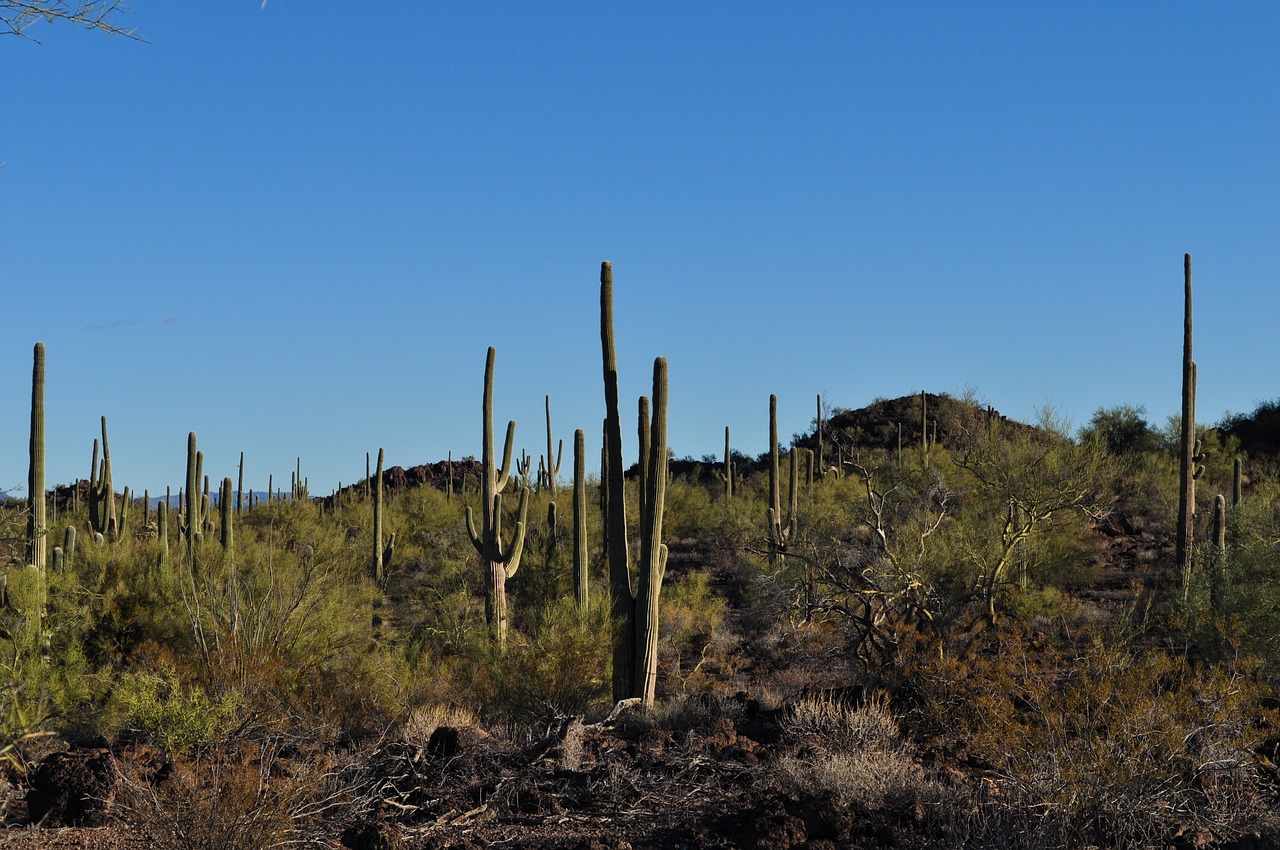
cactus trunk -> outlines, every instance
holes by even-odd
[[[28,491],[28,562],[42,571],[47,565],[47,528],[45,462],[44,390],[45,376],[45,346],[41,341],[34,345],[33,362],[30,428]]]
[[[1176,534],[1176,564],[1186,593],[1189,587],[1192,568],[1192,558],[1194,511],[1194,443],[1195,427],[1194,404],[1194,366],[1192,356],[1192,274],[1191,256],[1188,252],[1184,257],[1184,311],[1182,383],[1181,425],[1179,460],[1179,510]]]

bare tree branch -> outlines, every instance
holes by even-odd
[[[49,23],[64,22],[115,35],[142,41],[136,30],[120,25],[116,17],[128,11],[129,7],[119,0],[17,0],[0,0],[0,34],[17,36],[39,42],[25,32],[31,25],[40,21]]]

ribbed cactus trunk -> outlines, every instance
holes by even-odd
[[[29,563],[42,570],[47,567],[47,524],[46,501],[44,400],[45,366],[45,345],[38,341],[34,346],[33,363],[30,428],[28,490],[28,520],[27,535]]]
[[[777,396],[771,394],[769,414],[769,503],[766,514],[770,560],[780,561],[784,558],[797,517],[798,496],[797,492],[798,474],[796,451],[794,446],[789,454],[790,470],[790,491],[787,516],[783,516],[781,502],[779,451],[777,432]]]
[[[244,483],[244,453],[241,451],[239,460],[237,485],[235,499],[235,510],[238,514],[242,508],[242,503]]]
[[[563,441],[557,446],[553,459],[553,438],[549,400],[549,395],[546,395],[545,402],[547,445],[545,479],[553,500],[558,497],[558,477],[561,465],[563,446]]]
[[[730,444],[730,427],[725,425],[724,436],[724,456],[723,465],[724,493],[726,500],[731,500],[734,494],[733,465]]]
[[[380,446],[378,453],[375,482],[373,486],[373,535],[374,541],[373,564],[373,573],[375,581],[380,585],[384,582],[384,574],[383,507],[383,492],[384,450]]]
[[[219,500],[221,526],[220,531],[220,541],[223,548],[228,551],[232,548],[234,539],[233,528],[233,497],[232,493],[233,483],[231,477],[227,475],[222,482]]]
[[[601,268],[601,331],[606,411],[604,433],[605,473],[608,478],[601,483],[605,505],[605,534],[613,619],[616,633],[612,665],[614,701],[634,696],[635,622],[635,605],[631,587],[625,504],[625,486],[617,367],[613,323],[613,280],[611,264],[605,261]]]
[[[658,638],[660,625],[659,600],[668,554],[667,547],[662,541],[668,466],[667,437],[668,370],[666,358],[658,357],[654,364],[652,399],[652,423],[649,429],[649,444],[645,485],[641,500],[640,535],[641,548],[638,585],[635,603],[637,617],[636,654],[635,669],[639,675],[634,695],[641,697],[645,709],[652,708],[655,699],[658,658]]]
[[[633,594],[628,559],[621,432],[613,322],[612,267],[607,261],[601,266],[601,340],[606,402],[604,473],[607,554],[615,634],[613,661],[613,692],[616,700],[639,697],[645,710],[652,708],[656,692],[660,592],[667,558],[667,547],[661,542],[668,468],[667,453],[667,361],[660,357],[655,360],[652,397],[640,403],[640,561],[637,587]]]
[[[1184,589],[1184,597],[1189,587],[1192,568],[1192,551],[1194,531],[1194,454],[1195,450],[1194,373],[1192,342],[1192,273],[1191,254],[1184,255],[1184,318],[1182,372],[1181,427],[1179,454],[1179,509],[1176,536],[1176,564]]]
[[[168,499],[157,506],[157,535],[160,547],[159,566],[162,572],[167,569],[169,552],[168,527],[168,516],[169,510]]]
[[[586,518],[587,514],[585,465],[585,434],[583,429],[576,429],[574,437],[573,519],[573,574],[572,572],[574,595],[579,609],[585,610],[589,604],[589,568]]]
[[[197,436],[195,432],[190,432],[188,438],[186,473],[184,496],[185,502],[184,533],[189,566],[194,557],[195,548],[199,538],[201,521],[200,512],[199,479],[197,465],[198,452],[197,447]]]
[[[496,461],[493,436],[493,382],[496,350],[491,346],[487,352],[482,407],[482,528],[476,529],[471,508],[466,509],[467,528],[473,544],[485,565],[486,619],[494,639],[500,645],[505,645],[508,631],[508,612],[505,592],[507,579],[517,572],[524,544],[529,489],[521,486],[516,532],[510,546],[506,546],[502,538],[501,494],[510,480],[510,468],[515,432],[515,421],[508,424],[501,466]]]
[[[114,541],[119,534],[119,519],[115,500],[107,428],[106,416],[104,414],[101,418],[102,446],[102,464],[100,477],[101,505],[106,509],[102,516],[104,533],[108,541]]]
[[[820,479],[824,476],[825,469],[823,462],[824,449],[823,442],[824,421],[823,421],[822,398],[821,393],[816,396],[817,403],[816,426],[816,438],[817,446],[815,458],[817,466],[816,474],[811,462],[810,479],[816,478]]]

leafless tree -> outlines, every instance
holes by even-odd
[[[42,21],[50,23],[65,22],[83,27],[129,38],[139,39],[136,30],[121,25],[117,19],[130,8],[119,0],[0,0],[0,33],[31,38],[27,31],[33,24]]]

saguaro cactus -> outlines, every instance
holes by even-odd
[[[640,433],[648,438],[641,447],[642,487],[640,493],[640,533],[641,553],[637,589],[633,595],[628,555],[617,366],[613,324],[613,280],[611,264],[605,261],[601,267],[601,337],[606,406],[603,491],[606,548],[616,637],[613,656],[613,692],[615,700],[638,697],[646,709],[652,708],[656,680],[660,590],[665,571],[667,548],[661,541],[667,478],[667,361],[659,356],[654,363],[651,422],[641,426]]]
[[[553,440],[549,402],[549,394],[545,398],[547,445],[547,450],[545,466],[545,479],[553,500],[558,496],[558,486],[557,481],[561,465],[563,446],[563,440],[558,443],[553,460]]]
[[[586,521],[585,436],[584,429],[576,429],[574,437],[573,519],[572,539],[573,559],[573,585],[575,598],[579,608],[585,610],[589,603],[588,549]]]
[[[190,432],[188,438],[186,477],[184,496],[185,501],[183,523],[183,532],[186,539],[188,560],[193,558],[195,547],[201,532],[201,520],[199,486],[197,463],[199,453],[197,449],[197,436],[195,432]]]
[[[487,352],[482,408],[482,527],[477,530],[471,508],[466,509],[466,524],[469,535],[486,568],[486,618],[494,638],[503,645],[507,636],[508,624],[505,583],[518,569],[524,544],[529,491],[527,486],[520,487],[520,500],[515,535],[509,546],[502,539],[501,493],[508,483],[515,431],[515,421],[509,421],[500,469],[494,454],[492,406],[493,398],[493,378],[496,350],[491,346]]]
[[[38,341],[34,347],[32,383],[28,488],[28,520],[27,535],[29,563],[42,571],[47,565],[47,529],[45,461],[44,393],[45,371],[45,345]]]
[[[373,486],[373,536],[374,540],[373,565],[374,579],[380,586],[384,581],[383,504],[384,449],[380,447],[378,453],[375,482]]]
[[[767,510],[767,528],[770,557],[776,559],[785,556],[789,539],[794,531],[798,514],[798,471],[796,451],[793,446],[789,454],[789,481],[790,485],[787,514],[784,520],[781,508],[779,454],[777,431],[777,396],[771,394],[769,412],[769,451],[770,455],[769,480],[769,506]]]
[[[224,550],[230,550],[233,545],[233,497],[232,493],[233,483],[231,477],[227,476],[223,480],[219,497],[220,517],[221,521],[220,536],[220,541]]]
[[[1184,595],[1189,587],[1192,568],[1192,552],[1194,529],[1195,424],[1194,402],[1195,382],[1192,343],[1192,273],[1191,254],[1184,255],[1184,316],[1182,372],[1181,426],[1179,460],[1179,510],[1176,537],[1176,563],[1183,583]]]
[[[725,425],[724,442],[724,454],[722,475],[724,480],[724,493],[726,500],[732,500],[734,493],[734,465],[732,459],[730,445],[730,427]]]
[[[816,455],[816,463],[817,467],[815,475],[812,461],[810,467],[810,481],[815,478],[821,479],[825,473],[823,445],[823,437],[824,425],[821,394],[817,394],[816,399],[817,408],[816,423],[816,440],[817,444]]]

